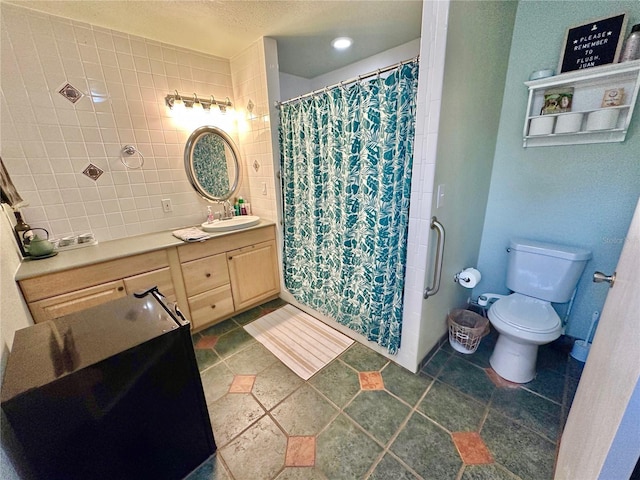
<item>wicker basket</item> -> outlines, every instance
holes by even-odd
[[[475,352],[479,344],[482,337],[489,333],[490,329],[488,319],[478,314],[468,310],[458,309],[451,311],[447,318],[450,345],[457,351],[466,354],[470,354]]]

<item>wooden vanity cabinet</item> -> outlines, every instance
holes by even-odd
[[[193,329],[200,329],[219,322],[237,313],[277,297],[280,291],[280,285],[275,238],[275,226],[268,225],[262,227],[212,238],[204,242],[191,243],[146,253],[121,258],[20,280],[19,284],[35,322],[39,323],[105,303],[111,300],[156,286],[170,302],[176,302],[191,321]]]
[[[246,308],[279,293],[280,288],[275,239],[270,241],[244,247],[227,253],[227,260],[235,308],[239,310]]]
[[[182,271],[193,327],[197,329],[220,322],[235,313],[252,307],[276,297],[280,291],[279,271],[277,261],[275,237],[275,229],[272,225],[263,228],[240,232],[178,247]]]
[[[167,253],[161,250],[72,269],[21,280],[19,284],[36,324],[99,305],[137,291],[158,285],[161,292],[170,298],[176,297],[168,266]]]

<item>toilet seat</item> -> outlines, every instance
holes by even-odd
[[[559,317],[549,302],[520,294],[514,293],[499,300],[493,304],[489,311],[489,317],[491,321],[497,320],[516,329],[534,334],[545,334],[552,333],[560,327],[561,321]]]

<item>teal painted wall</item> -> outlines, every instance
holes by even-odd
[[[421,331],[420,351],[426,354],[442,335],[446,333],[446,317],[451,308],[464,308],[471,291],[453,282],[454,275],[467,267],[476,266],[480,244],[500,117],[502,95],[495,94],[502,91],[506,76],[510,45],[517,6],[516,1],[455,1],[450,4],[441,110],[438,137],[437,159],[434,191],[437,196],[437,185],[445,184],[444,204],[437,209],[434,195],[432,212],[446,228],[446,238],[440,291],[424,303],[423,315],[425,328]],[[431,285],[431,271],[427,282]]]
[[[484,292],[509,293],[504,284],[506,269],[505,249],[510,238],[516,236],[583,247],[593,251],[593,259],[588,263],[578,286],[578,292],[569,321],[567,334],[581,338],[586,336],[593,311],[601,311],[608,289],[606,284],[595,284],[590,280],[595,269],[611,274],[615,269],[640,191],[640,110],[637,105],[625,142],[619,143],[530,148],[522,148],[522,133],[527,101],[527,90],[524,84],[532,71],[547,67],[556,68],[566,27],[585,23],[591,19],[604,17],[623,12],[629,15],[628,32],[633,24],[640,23],[640,1],[538,1],[522,0],[518,6],[506,80],[502,110],[478,265],[484,277],[473,293],[474,298]]]

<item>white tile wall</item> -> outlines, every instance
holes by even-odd
[[[190,97],[193,92],[222,99],[229,97],[236,107],[229,60],[2,3],[0,7],[1,20],[0,55],[0,154],[21,195],[30,205],[22,210],[25,218],[32,226],[45,227],[55,238],[92,230],[100,241],[199,223],[205,216],[207,203],[198,197],[189,184],[183,167],[183,148],[189,134],[197,125],[208,124],[219,126],[238,139],[236,116],[241,110],[232,109],[224,116],[218,114],[203,118],[174,116],[164,105],[164,97],[175,90]],[[234,63],[245,80],[235,83],[242,87],[240,99],[251,96],[255,104],[262,107],[260,66],[252,63],[260,53],[257,47]],[[245,150],[245,164],[257,159],[266,168],[259,175],[272,175],[271,161],[264,161],[262,131],[268,129],[268,120],[260,119],[248,123],[258,126],[252,134],[242,133],[250,141]],[[127,169],[121,162],[121,148],[128,144],[134,145],[145,156],[142,169]],[[87,95],[74,105],[56,92],[67,81]],[[81,174],[90,162],[106,172],[95,182]],[[243,183],[248,198],[259,177],[254,175]],[[160,205],[163,198],[172,199],[173,213],[164,213]],[[256,212],[266,212],[266,208],[256,206]],[[255,171],[244,166],[245,175]]]
[[[231,75],[238,108],[238,125],[241,155],[244,163],[245,181],[241,189],[243,195],[250,199],[253,213],[273,221],[277,220],[271,129],[271,119],[269,111],[264,42],[261,38],[240,54],[231,59]],[[246,108],[250,100],[254,106],[251,112]],[[257,170],[254,166],[255,161],[259,166]]]

